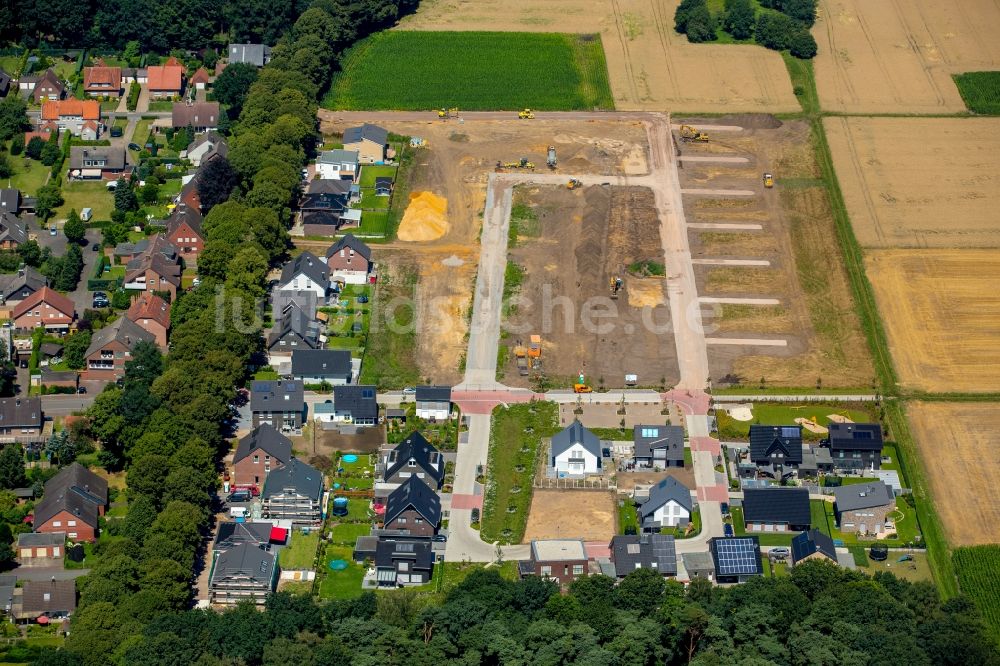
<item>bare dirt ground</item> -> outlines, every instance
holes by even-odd
[[[1000,390],[1000,294],[995,287],[996,277],[1000,272],[1000,250],[886,250],[869,252],[866,258],[866,271],[873,285],[900,381],[903,386],[928,391],[986,392]]]
[[[735,338],[769,337],[787,340],[786,347],[708,346],[711,374],[715,381],[757,382],[762,376],[770,386],[811,386],[819,379],[829,387],[855,387],[871,379],[870,359],[836,241],[834,223],[827,193],[819,176],[807,125],[798,121],[779,121],[773,117],[745,115],[708,120],[704,123],[735,124],[748,128],[740,132],[709,133],[709,143],[679,143],[682,156],[727,156],[748,158],[748,163],[681,162],[681,187],[747,189],[757,192],[753,198],[724,198],[684,195],[686,221],[697,226],[689,230],[692,259],[750,259],[770,262],[768,266],[694,266],[699,296],[778,299],[778,305],[721,304],[703,306],[702,312],[713,336]],[[771,191],[763,188],[762,172],[772,172],[777,183]],[[704,228],[715,224],[760,225],[760,229]],[[698,128],[698,118],[689,123]]]
[[[630,495],[636,486],[646,484],[653,485],[668,477],[673,477],[690,489],[696,488],[693,466],[683,468],[672,468],[658,472],[649,471],[637,472],[618,472],[616,476],[617,480],[618,492]]]
[[[566,386],[581,372],[593,386],[623,387],[626,374],[637,374],[639,385],[674,384],[679,380],[676,351],[663,278],[629,276],[628,266],[646,260],[664,264],[659,225],[652,192],[646,188],[593,186],[571,192],[563,186],[525,187],[526,203],[537,211],[539,236],[520,240],[509,253],[510,260],[526,270],[519,295],[525,299],[505,318],[504,327],[508,332],[504,344],[512,346],[519,339],[526,343],[530,333],[542,334],[542,371],[555,386]],[[512,354],[504,368],[504,383],[528,387],[530,378],[518,375]],[[617,300],[611,300],[610,281],[614,275],[624,278],[624,288]]]
[[[673,30],[673,15],[680,0],[633,0],[627,3],[616,0],[547,0],[541,3],[519,0],[501,3],[484,0],[425,0],[414,14],[403,19],[398,27],[405,30],[476,30],[542,32],[599,33],[604,46],[613,96],[617,110],[681,110],[709,112],[757,111],[796,112],[800,110],[784,65],[779,54],[754,45],[694,45]]]
[[[587,428],[631,428],[636,425],[647,424],[663,424],[668,417],[677,423],[683,422],[683,417],[676,408],[668,408],[665,414],[663,405],[659,403],[626,403],[625,414],[618,414],[621,406],[617,404],[588,404],[588,396],[581,395],[579,403],[564,403],[559,405],[560,426],[567,426],[577,419]],[[577,414],[576,409],[581,409],[583,413]],[[621,426],[623,418],[626,425]]]
[[[563,539],[568,538],[609,542],[615,531],[614,524],[615,506],[612,494],[608,491],[588,490],[547,490],[535,489],[533,496],[523,542],[528,543],[534,539]]]
[[[936,507],[946,530],[949,544],[953,546],[975,545],[1000,542],[1000,469],[995,460],[995,435],[1000,429],[1000,403],[936,403],[914,402],[907,409],[914,436],[921,451]],[[947,448],[947,455],[942,455],[942,446]]]
[[[457,121],[400,122],[378,119],[379,124],[394,133],[425,138],[427,145],[417,151],[411,178],[410,192],[428,191],[447,200],[448,232],[438,240],[408,243],[400,241],[372,246],[380,271],[415,271],[418,275],[415,296],[417,315],[417,359],[421,376],[439,383],[456,383],[461,380],[460,360],[465,348],[468,315],[479,256],[479,240],[488,174],[499,160],[512,161],[525,157],[544,170],[547,146],[555,145],[561,171],[584,174],[606,174],[645,173],[646,135],[641,123],[595,121],[574,123],[538,119],[528,122],[512,120],[473,123],[467,126]],[[335,114],[321,114],[321,131],[327,135],[338,133],[353,122],[334,122]]]
[[[834,118],[823,119],[839,180],[857,238],[866,247],[997,247],[1000,243],[1000,231],[996,212],[1000,204],[1000,118]]]
[[[956,72],[1000,69],[1000,7],[992,0],[956,0],[944,3],[927,0],[872,2],[868,0],[823,0],[820,4],[819,18],[813,32],[820,50],[815,60],[816,81],[822,107],[826,110],[854,113],[948,113],[965,111],[965,106],[951,77]]]

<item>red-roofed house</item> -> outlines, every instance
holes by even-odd
[[[180,96],[183,90],[183,77],[184,67],[176,63],[176,59],[171,58],[166,65],[147,67],[148,85],[151,96],[157,98]]]
[[[122,73],[120,67],[95,66],[84,68],[84,90],[88,96],[120,97],[122,89]]]
[[[42,104],[41,117],[43,122],[55,122],[61,131],[68,131],[77,136],[81,134],[87,121],[92,121],[94,128],[100,122],[100,102],[92,99],[82,100],[71,98],[66,100],[46,101]]]
[[[145,330],[153,335],[158,346],[166,352],[167,346],[167,338],[170,326],[170,305],[160,297],[149,292],[145,292],[135,299],[127,311],[125,316]]]
[[[75,309],[72,300],[68,297],[46,286],[40,289],[17,305],[13,313],[13,319],[16,330],[32,330],[40,326],[44,327],[47,332],[65,333],[75,319]]]
[[[203,66],[193,74],[189,82],[192,85],[194,85],[196,90],[202,90],[207,88],[210,82],[210,78],[208,73]]]

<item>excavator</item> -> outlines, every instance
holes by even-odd
[[[568,190],[574,190],[582,186],[582,182],[578,179],[573,178],[568,181],[567,186]]]
[[[683,141],[692,142],[690,141],[706,142],[710,139],[707,134],[698,130],[690,125],[682,125],[680,128],[680,136]]]
[[[610,283],[609,285],[612,299],[618,299],[619,293],[623,287],[623,281],[621,277],[617,276],[610,277]]]
[[[593,392],[593,388],[586,383],[584,374],[580,372],[576,382],[573,387],[574,393],[580,394]]]
[[[518,119],[532,119],[535,117],[533,112],[530,108],[526,108],[518,113]]]
[[[772,173],[763,173],[763,183],[765,188],[773,188],[774,184],[774,179]]]
[[[441,119],[445,119],[454,117],[458,117],[459,110],[456,106],[452,108],[442,108],[438,110],[438,117]]]

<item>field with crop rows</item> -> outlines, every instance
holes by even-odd
[[[457,107],[462,110],[515,110],[527,107],[542,110],[570,110],[613,109],[613,103],[600,36],[545,33],[425,32],[386,31],[374,35],[352,48],[342,63],[343,71],[336,77],[324,102],[324,108],[343,109],[427,110],[444,107]]]
[[[1000,115],[1000,72],[995,71],[971,72],[953,76],[963,100],[970,111],[980,114]]]
[[[965,547],[956,549],[952,555],[961,591],[973,599],[983,615],[993,636],[1000,641],[1000,578],[996,575],[1000,568],[1000,545],[984,545],[986,546]]]

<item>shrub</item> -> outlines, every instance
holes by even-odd
[[[711,14],[706,6],[702,5],[691,10],[687,18],[686,31],[689,42],[698,43],[716,40],[716,24],[714,18]]]
[[[10,149],[10,154],[14,156],[20,155],[24,150],[25,146],[24,135],[22,134],[18,134],[13,138]]]
[[[753,35],[756,18],[755,12],[750,0],[726,0],[723,24],[723,29],[733,37],[740,40],[750,39]]]
[[[784,50],[788,48],[791,36],[796,32],[801,30],[801,26],[788,16],[777,13],[765,13],[758,18],[754,36],[756,42],[767,48],[775,50]]]
[[[793,33],[789,40],[789,48],[791,55],[803,59],[810,59],[816,56],[817,52],[817,44],[814,38],[807,29],[803,28]]]

